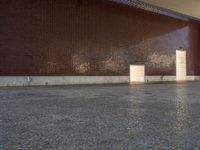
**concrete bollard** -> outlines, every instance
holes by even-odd
[[[186,65],[186,50],[176,50],[176,81],[186,81],[187,79],[187,75],[186,70],[187,72]]]
[[[134,83],[138,84],[139,83],[145,83],[145,65],[130,65],[130,83],[134,84]]]

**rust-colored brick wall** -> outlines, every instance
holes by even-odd
[[[199,58],[200,54],[200,29],[199,24],[191,21],[184,21],[134,8],[100,0],[0,0],[0,76],[19,76],[27,75],[31,76],[60,75],[129,75],[129,64],[146,64],[146,71],[147,75],[175,75],[175,50],[181,46],[188,49],[188,75],[200,74],[200,62]]]

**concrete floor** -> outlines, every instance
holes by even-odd
[[[81,86],[49,87],[26,87],[0,88],[0,150],[15,150],[19,149],[26,150],[32,149],[43,150],[49,150],[53,149],[58,150],[66,149],[73,150],[91,150],[95,149],[102,150],[113,150],[162,149],[178,150],[179,149],[200,149],[200,83],[175,84],[153,84],[132,86],[128,85],[103,85]]]

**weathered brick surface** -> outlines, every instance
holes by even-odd
[[[5,76],[10,75],[14,76],[19,75],[89,75],[129,75],[129,64],[146,64],[146,75],[175,75],[175,52],[177,48],[181,46],[189,50],[187,61],[188,74],[193,75],[200,74],[199,51],[200,46],[199,41],[200,37],[199,24],[192,21],[187,21],[179,20],[165,16],[135,8],[109,2],[98,0],[11,0],[0,0],[0,75]]]

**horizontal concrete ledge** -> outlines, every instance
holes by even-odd
[[[146,83],[151,82],[163,82],[161,81],[168,82],[172,82],[170,81],[175,82],[176,80],[176,76],[146,76],[145,79]],[[178,81],[180,82],[189,81],[200,81],[200,76],[186,76],[186,80],[182,81]]]
[[[151,82],[156,82],[169,81],[176,81],[176,76],[146,76],[145,79],[146,83]]]
[[[129,81],[129,77],[127,76],[29,76],[31,77],[25,76],[16,77],[14,76],[1,76],[0,79],[0,86],[31,86],[50,85],[65,85],[84,84],[101,84],[128,83]]]
[[[53,85],[65,85],[84,84],[110,84],[125,83],[129,83],[130,81],[130,77],[128,76],[29,76],[31,77],[25,76],[0,76],[0,86],[34,86]],[[156,82],[165,82],[176,81],[176,76],[146,76],[145,78],[145,82],[147,83]],[[200,81],[200,76],[187,76],[187,81]]]

